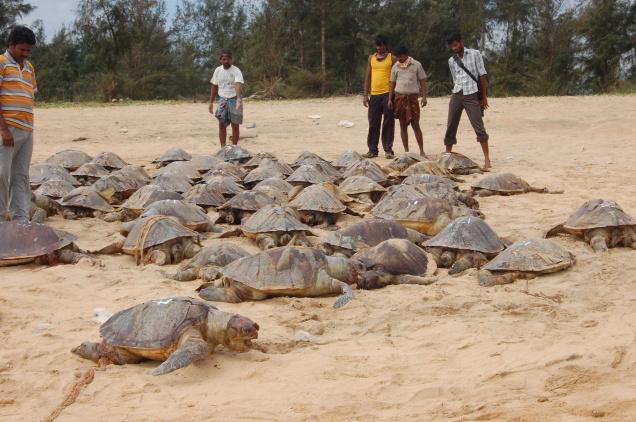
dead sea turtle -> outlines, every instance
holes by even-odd
[[[369,219],[360,221],[337,231],[328,233],[323,240],[322,248],[328,255],[339,255],[350,257],[356,252],[368,248],[372,247],[386,240],[394,238],[403,239],[407,239],[419,245],[429,238],[420,233],[405,227],[396,221],[377,219]]]
[[[407,177],[402,181],[402,184],[407,185],[418,185],[430,183],[444,183],[448,184],[454,188],[452,189],[458,189],[458,184],[454,181],[448,178],[440,176],[424,173],[421,174],[414,174]]]
[[[315,184],[307,187],[300,192],[288,205],[299,212],[301,221],[312,226],[325,223],[331,228],[335,228],[338,215],[348,209],[336,196],[331,190],[323,185]]]
[[[225,176],[215,176],[208,179],[204,179],[204,183],[208,186],[214,191],[222,195],[227,198],[230,198],[245,191],[244,187],[241,186],[233,177]]]
[[[89,162],[83,165],[79,168],[70,174],[85,185],[92,185],[96,181],[102,177],[107,176],[111,173],[101,165]]]
[[[376,163],[368,159],[364,159],[355,163],[344,171],[343,176],[344,178],[348,178],[354,176],[363,176],[367,177],[375,182],[379,184],[385,184],[387,181],[387,177],[381,167]]]
[[[478,164],[462,154],[454,152],[446,152],[439,155],[436,161],[441,167],[447,170],[452,174],[465,175],[476,173],[482,173],[482,170]]]
[[[243,148],[237,145],[228,145],[222,148],[214,155],[220,159],[232,163],[240,164],[248,161],[252,156],[250,152]]]
[[[133,178],[141,184],[144,185],[151,182],[153,179],[146,171],[143,166],[133,165],[127,165],[119,170],[114,171],[115,174],[122,174],[128,177]]]
[[[215,231],[215,227],[203,209],[194,204],[179,200],[166,199],[154,202],[147,207],[141,215],[141,218],[159,215],[174,217],[184,226],[192,230],[205,232],[208,231]]]
[[[539,275],[557,272],[568,268],[575,263],[575,256],[554,242],[546,239],[530,239],[517,241],[484,266],[478,277],[480,285],[486,287],[511,283],[517,279],[532,279]]]
[[[201,173],[203,174],[211,170],[223,162],[223,161],[216,157],[209,155],[193,155],[190,161],[195,168]]]
[[[111,204],[121,204],[133,194],[142,187],[146,185],[146,181],[144,180],[137,179],[126,173],[116,171],[106,176],[105,176],[96,181],[90,188],[97,192]]]
[[[362,202],[369,203],[373,203],[377,202],[387,189],[366,176],[350,176],[340,183],[339,188],[346,194]]]
[[[220,213],[219,218],[216,222],[224,222],[228,224],[239,224],[246,218],[267,205],[275,204],[275,199],[259,191],[245,191],[235,196],[229,200],[218,209]]]
[[[243,164],[243,168],[244,167],[248,169],[253,169],[259,166],[263,160],[274,160],[278,161],[277,157],[273,154],[265,151],[264,152],[260,152],[252,156],[250,160]]]
[[[165,152],[159,157],[152,161],[153,164],[156,164],[157,168],[163,167],[173,162],[184,161],[188,161],[192,159],[192,156],[184,150],[179,148],[173,147],[175,148],[171,148]]]
[[[296,168],[302,165],[313,165],[317,163],[329,164],[327,160],[324,159],[318,155],[312,152],[304,151],[297,157],[291,165],[292,168]]]
[[[418,154],[410,152],[406,152],[397,157],[391,161],[392,162],[383,169],[386,173],[390,175],[397,176],[413,165],[426,160]]]
[[[206,300],[236,303],[249,300],[262,300],[276,296],[312,297],[341,294],[334,304],[334,309],[343,306],[354,297],[349,284],[356,283],[363,268],[359,262],[341,257],[329,257],[318,249],[302,247],[282,247],[269,250],[237,260],[221,269],[223,287],[214,287],[203,285],[199,293],[200,297]]]
[[[437,268],[434,262],[430,262],[425,252],[413,243],[406,239],[388,239],[370,248],[361,251],[353,255],[352,259],[360,262],[365,266],[366,270],[359,279],[357,286],[362,289],[378,289],[388,285],[409,284],[427,285],[437,281],[433,276]]]
[[[370,211],[373,216],[378,218],[397,221],[406,227],[417,231],[424,234],[433,236],[437,234],[455,218],[458,217],[458,210],[452,206],[450,202],[442,199],[423,196],[417,199],[397,199],[386,201],[382,201]]]
[[[218,176],[231,177],[237,182],[241,182],[246,174],[246,170],[241,167],[237,165],[226,162],[222,162],[222,163],[216,166],[212,169],[203,175],[202,182],[206,182],[213,178]]]
[[[142,187],[133,194],[124,202],[119,210],[104,216],[103,220],[108,222],[121,221],[130,221],[139,217],[147,207],[157,201],[169,199],[178,200],[183,199],[181,195],[175,192],[165,190],[159,186],[153,185],[147,185]]]
[[[479,209],[479,204],[475,198],[471,195],[458,191],[452,184],[444,182],[430,182],[428,183],[414,185],[417,189],[426,195],[432,197],[449,200],[454,206],[465,206],[474,209]]]
[[[399,175],[405,178],[412,175],[423,174],[429,174],[443,177],[447,177],[455,181],[462,181],[454,177],[447,169],[443,168],[434,161],[424,160],[409,167]]]
[[[191,180],[187,177],[183,175],[175,173],[164,173],[159,175],[153,180],[151,184],[159,186],[165,190],[169,191],[173,191],[182,194],[189,190],[192,186]]]
[[[29,179],[31,188],[35,189],[45,182],[53,180],[63,180],[74,186],[79,186],[80,184],[66,169],[61,166],[53,164],[36,164],[29,167]]]
[[[286,181],[279,177],[272,177],[261,181],[255,185],[253,189],[259,187],[270,186],[275,188],[288,195],[293,189],[293,185],[292,185]]]
[[[505,248],[504,244],[491,227],[481,219],[473,216],[464,216],[454,220],[437,235],[424,243],[425,247],[435,258],[438,265],[445,268],[450,268],[448,273],[452,275],[459,274],[469,268],[480,268]]]
[[[273,198],[275,203],[282,205],[288,203],[289,198],[288,193],[282,190],[277,187],[270,185],[259,185],[252,188],[252,191],[256,191],[261,192]]]
[[[292,209],[276,205],[267,205],[242,222],[241,227],[242,233],[247,237],[254,240],[258,247],[263,250],[270,249],[281,246],[291,245],[306,246],[311,246],[305,236],[311,229],[299,221]]]
[[[92,157],[85,153],[81,151],[73,150],[64,150],[54,154],[48,158],[47,157],[46,163],[50,164],[59,165],[63,167],[69,171],[75,171],[83,165],[91,161]]]
[[[561,233],[569,234],[581,238],[591,245],[595,252],[607,252],[609,248],[620,246],[636,249],[636,220],[624,212],[616,202],[602,199],[595,199],[586,202],[571,216],[563,223],[553,228],[547,232],[546,237],[551,237]]]
[[[100,165],[110,171],[119,170],[129,164],[122,159],[117,154],[110,152],[103,152],[92,158],[91,163]]]
[[[174,174],[183,176],[187,177],[190,181],[195,182],[201,180],[202,176],[198,169],[195,165],[188,161],[176,161],[168,164],[155,173],[155,177],[165,174]]]
[[[49,180],[40,185],[35,191],[35,193],[46,196],[53,199],[59,199],[67,195],[75,188],[72,184],[67,181],[63,180]]]
[[[339,178],[332,175],[319,165],[301,165],[285,180],[295,186],[307,186],[313,184],[318,184],[337,180]]]
[[[262,161],[260,165],[248,173],[243,180],[246,186],[252,186],[266,179],[274,177],[285,178],[293,173],[293,169],[286,164],[275,161],[267,160],[268,159]]]
[[[215,280],[219,274],[219,269],[227,265],[236,260],[251,255],[242,248],[230,242],[223,242],[218,244],[202,248],[187,264],[182,264],[176,272],[164,272],[163,275],[170,279],[178,281],[192,281],[197,279],[201,279],[206,282]]]
[[[157,265],[176,264],[185,259],[193,257],[200,250],[198,233],[182,226],[175,218],[160,215],[134,220],[131,230],[125,239],[105,247],[94,253],[101,254],[113,254],[124,253],[135,257],[137,265],[153,263]]]
[[[564,191],[551,191],[547,188],[541,188],[530,186],[526,181],[511,173],[499,173],[484,177],[472,186],[473,195],[482,197],[494,195],[512,195],[530,192],[560,194]]]
[[[62,214],[65,219],[73,220],[86,217],[99,217],[107,213],[113,212],[114,208],[92,187],[78,187],[60,200],[60,204],[62,207]]]
[[[57,263],[74,264],[87,255],[81,252],[74,243],[76,236],[66,232],[52,228],[42,224],[13,221],[0,222],[0,267],[24,264],[34,262],[39,265],[56,265]]]
[[[194,186],[193,186],[183,194],[183,200],[190,203],[197,205],[206,209],[209,208],[217,208],[227,201],[221,193],[214,190],[210,185],[204,184],[199,184]]]
[[[114,364],[121,365],[138,363],[146,359],[164,362],[152,371],[152,375],[162,375],[187,366],[196,361],[204,358],[220,345],[239,353],[250,351],[252,346],[251,341],[258,337],[259,326],[247,318],[237,314],[226,313],[207,303],[189,298],[170,298],[146,302],[116,313],[100,327],[101,343],[85,342],[72,350],[74,354],[101,364]]]
[[[333,166],[341,169],[345,169],[358,162],[364,159],[363,158],[362,155],[356,152],[351,150],[347,150],[342,154],[333,162]]]

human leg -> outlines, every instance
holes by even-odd
[[[452,94],[449,104],[446,133],[444,138],[444,142],[447,152],[451,152],[454,144],[458,143],[456,137],[459,124],[461,119],[461,115],[464,107],[462,101],[463,93]]]
[[[481,106],[477,94],[471,94],[473,95],[464,96],[463,104],[471,124],[475,132],[477,139],[481,146],[484,156],[484,169],[489,169],[491,166],[489,155],[489,146],[488,144],[489,136],[485,128],[483,120]]]
[[[12,219],[20,221],[28,221],[31,207],[31,193],[29,177],[29,170],[33,148],[33,133],[11,127],[10,129],[14,136],[14,155],[11,169],[10,210]]]
[[[382,115],[383,111],[382,102],[382,95],[372,95],[369,100],[368,113],[368,118],[369,126],[367,139],[368,155],[378,155],[378,147],[380,134],[380,130],[382,123]]]
[[[395,121],[392,110],[388,108],[388,104],[389,94],[385,94],[384,98],[382,102],[382,119],[383,117],[382,126],[382,143],[385,153],[389,154],[393,154],[393,148],[395,125]]]

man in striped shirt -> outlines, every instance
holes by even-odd
[[[8,41],[9,45],[5,53],[0,56],[0,131],[2,138],[2,146],[0,146],[0,220],[7,219],[27,222],[29,218],[31,192],[29,180],[29,170],[33,147],[33,115],[34,95],[37,90],[34,68],[28,60],[36,41],[35,35],[29,28],[22,26],[16,26],[11,30]]]

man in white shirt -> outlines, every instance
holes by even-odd
[[[237,145],[239,138],[239,126],[243,121],[243,107],[241,93],[241,87],[244,82],[243,76],[241,70],[232,64],[232,53],[230,49],[222,49],[220,56],[220,61],[221,65],[215,69],[211,82],[211,90],[209,112],[219,119],[219,137],[222,148],[226,145],[227,132],[226,129],[228,125],[232,125],[232,144]],[[219,99],[216,113],[213,106],[218,94]]]
[[[483,119],[483,110],[488,109],[486,71],[481,53],[477,50],[465,48],[460,34],[455,34],[447,39],[449,48],[453,51],[454,55],[448,61],[454,85],[449,107],[447,129],[444,141],[447,152],[452,152],[453,145],[457,143],[456,135],[463,110],[465,109],[471,124],[476,134],[477,140],[480,144],[484,155],[484,170],[491,168],[488,143],[489,137],[485,129]]]

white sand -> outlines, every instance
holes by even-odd
[[[276,299],[258,303],[220,304],[221,309],[239,312],[257,321],[262,326],[258,349],[238,356],[224,351],[171,375],[154,377],[149,374],[155,363],[109,367],[95,372],[95,380],[80,392],[76,402],[63,411],[58,420],[156,421],[161,420],[322,420],[420,420],[573,421],[602,420],[621,421],[636,420],[636,251],[616,248],[606,255],[596,255],[582,242],[564,237],[556,240],[576,254],[579,262],[571,270],[525,282],[487,289],[477,286],[475,270],[457,278],[445,276],[432,286],[395,286],[377,291],[360,291],[349,305],[337,311],[331,308],[334,299]],[[518,239],[539,235],[564,219],[587,199],[600,197],[615,200],[636,217],[636,96],[606,96],[602,97],[493,99],[486,119],[495,170],[515,172],[537,186],[565,189],[565,195],[530,194],[513,197],[491,197],[479,200],[489,223],[500,235]],[[156,267],[137,268],[130,256],[104,257],[102,268],[83,263],[73,266],[0,268],[0,420],[42,420],[61,402],[76,379],[94,364],[69,353],[79,342],[100,338],[92,311],[102,307],[114,312],[149,299],[178,295],[194,295],[197,284],[163,280]],[[61,149],[74,148],[93,154],[110,149],[133,163],[145,164],[171,146],[180,146],[193,153],[211,153],[218,149],[214,122],[203,104],[38,110],[34,163]],[[347,148],[366,152],[366,112],[358,98],[308,101],[248,103],[246,122],[256,122],[258,136],[242,144],[253,152],[268,150],[289,161],[306,148],[331,160]],[[118,239],[118,225],[95,220],[65,221],[56,216],[50,224],[77,234],[81,248],[94,248]],[[427,152],[441,152],[448,99],[432,99],[422,118]],[[458,150],[481,161],[479,147],[464,115]],[[293,336],[302,329],[319,338],[319,343],[294,343]],[[336,123],[344,118],[355,122],[354,129],[337,128]],[[322,115],[316,126],[307,115]],[[81,135],[90,138],[84,142],[70,142]]]

